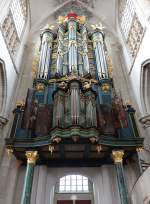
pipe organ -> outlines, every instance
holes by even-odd
[[[35,162],[31,165],[29,157],[34,156],[38,164],[54,166],[81,166],[95,166],[115,163],[118,174],[118,182],[122,189],[121,194],[126,193],[125,181],[122,185],[123,170],[122,172],[122,157],[127,158],[135,154],[137,148],[141,148],[143,141],[139,136],[134,116],[135,110],[130,104],[126,104],[117,96],[113,87],[113,81],[109,73],[109,64],[106,57],[107,47],[105,43],[105,34],[101,27],[97,26],[92,30],[85,25],[85,17],[79,16],[74,12],[70,12],[67,16],[60,16],[58,30],[52,30],[52,26],[46,27],[41,35],[41,39],[39,63],[37,70],[37,74],[33,82],[33,87],[29,89],[27,94],[26,103],[18,103],[14,112],[15,117],[13,123],[10,138],[6,138],[6,147],[13,150],[16,157],[24,162],[29,156],[28,169],[26,179],[33,169]],[[23,193],[22,204],[27,198],[29,201],[30,197],[26,198],[26,193]],[[124,201],[121,196],[121,203],[128,204],[128,200],[127,196]],[[24,187],[24,192],[28,192],[28,182]],[[119,154],[121,160],[116,160]],[[110,153],[113,152],[113,160]],[[102,151],[101,154],[96,153]],[[32,182],[30,181],[30,187]]]
[[[137,135],[137,130],[134,130],[131,123],[135,124],[131,115],[134,115],[134,109],[128,107],[123,104],[122,99],[117,98],[114,94],[112,80],[108,73],[109,73],[109,69],[106,54],[105,34],[101,26],[95,25],[93,30],[88,29],[85,24],[85,17],[76,15],[78,14],[71,12],[67,16],[59,18],[59,24],[57,32],[50,25],[44,29],[41,35],[41,39],[38,72],[33,84],[33,89],[29,89],[26,103],[24,109],[24,115],[22,112],[22,122],[19,123],[20,127],[32,130],[29,135],[32,137],[36,137],[43,134],[51,132],[51,129],[60,128],[80,127],[81,129],[88,128],[95,128],[95,132],[99,131],[103,134],[109,134],[117,138],[116,131],[119,137],[124,137],[124,132],[130,137]],[[28,131],[24,129],[23,133],[28,136]],[[40,120],[46,120],[42,127]]]

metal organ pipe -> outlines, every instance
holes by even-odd
[[[106,59],[104,48],[104,37],[102,32],[98,30],[99,31],[95,31],[92,36],[93,43],[95,54],[96,61],[97,67],[98,78],[100,79],[103,78],[108,78],[108,71]]]
[[[58,48],[57,55],[58,53],[57,62],[57,73],[59,74],[63,74],[63,69],[62,71],[63,67],[63,45],[64,33],[64,29],[60,26],[59,25],[58,36]]]
[[[38,74],[38,78],[42,78],[47,79],[48,75],[49,68],[51,60],[50,57],[51,59],[52,46],[53,38],[53,34],[51,30],[50,29],[46,29],[42,34],[41,36],[41,40],[40,55],[39,65]]]
[[[70,87],[71,91],[71,116],[72,124],[76,124],[75,125],[79,124],[80,110],[80,97],[79,88],[79,84],[76,82],[72,82]]]
[[[69,37],[69,44],[68,48],[69,54],[69,71],[70,73],[75,71],[76,73],[77,71],[77,41],[76,36],[77,28],[77,24],[74,20],[70,20],[68,23]]]
[[[96,115],[96,108],[95,101],[95,97],[91,91],[90,91],[86,93],[86,98],[87,96],[86,101],[86,123],[87,127],[92,126],[97,126]]]
[[[83,52],[83,61],[84,71],[85,73],[84,74],[90,73],[89,72],[89,67],[88,52],[88,46],[87,48],[88,43],[87,34],[88,36],[87,31],[87,30],[85,26],[83,26],[81,30],[82,36],[83,42],[82,40]]]

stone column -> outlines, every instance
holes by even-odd
[[[117,179],[119,191],[120,196],[121,204],[129,204],[128,192],[126,184],[124,175],[122,162],[123,162],[124,151],[122,150],[115,150],[117,151],[112,151],[112,157],[114,161],[117,175]]]
[[[36,161],[38,157],[38,152],[36,151],[28,151],[26,152],[27,162],[27,166],[25,178],[24,183],[23,193],[22,195],[21,204],[30,204],[31,194],[32,188],[32,184],[33,178],[34,168]]]
[[[8,121],[9,120],[1,116],[0,117],[0,161],[1,161],[4,148],[4,128]]]

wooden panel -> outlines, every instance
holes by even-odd
[[[91,204],[91,200],[76,200],[75,204]]]
[[[58,199],[57,204],[73,204],[73,201],[71,200],[59,200]]]

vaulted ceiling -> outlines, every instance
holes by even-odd
[[[30,0],[31,21],[31,32],[32,34],[37,32],[47,24],[55,24],[56,22],[56,18],[60,15],[64,15],[70,11],[72,11],[71,10],[75,12],[79,15],[83,15],[87,16],[89,24],[90,23],[97,23],[102,22],[103,25],[109,30],[113,32],[115,32],[116,18],[117,3],[115,2],[118,0],[41,0]]]

